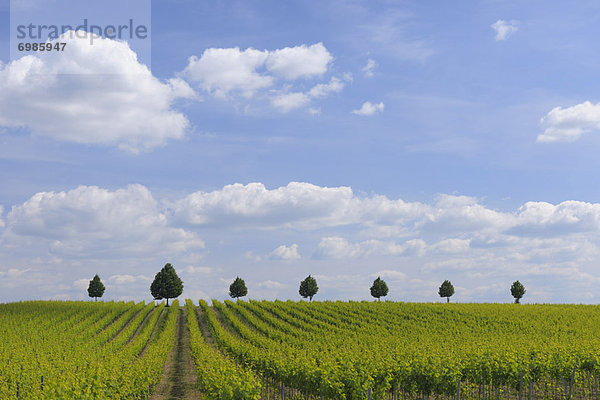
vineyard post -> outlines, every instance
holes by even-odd
[[[597,377],[597,373],[594,369],[594,395],[596,399],[598,396],[598,384]]]
[[[482,385],[483,396],[483,400],[486,400],[486,393],[485,388],[486,390],[485,382],[485,380]]]
[[[459,400],[460,398],[460,385],[461,381],[459,379],[457,383],[456,400]]]
[[[528,398],[529,400],[533,400],[533,381],[531,378],[529,381],[529,393]]]
[[[522,400],[522,391],[523,387],[524,373],[522,373],[521,376],[519,384],[519,389],[518,400]]]
[[[371,388],[368,388],[367,395],[367,399],[370,400],[371,400]]]
[[[568,399],[571,399],[573,386],[574,386],[575,380],[576,366],[574,366],[569,385],[569,395]]]
[[[392,396],[393,400],[397,400],[397,385],[394,381],[392,389]]]
[[[281,382],[281,400],[284,400],[285,399],[284,386],[283,382]]]

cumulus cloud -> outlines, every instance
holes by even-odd
[[[282,93],[274,95],[271,99],[271,104],[281,112],[286,113],[294,109],[303,107],[309,104],[312,99],[317,99],[326,97],[332,93],[339,92],[344,88],[345,84],[342,80],[336,77],[332,77],[328,83],[321,83],[314,86],[306,93],[302,92]],[[308,112],[314,115],[316,110],[312,107]],[[319,109],[316,113],[320,113]]]
[[[294,80],[300,78],[304,78],[323,75],[327,70],[329,63],[333,60],[333,56],[329,52],[322,43],[317,43],[310,46],[304,44],[299,46],[292,47],[288,47],[270,52],[266,61],[266,67],[268,71],[287,80]]]
[[[244,97],[250,97],[259,89],[269,87],[273,84],[274,78],[256,71],[263,66],[268,57],[268,51],[261,51],[251,48],[242,51],[238,47],[233,48],[210,48],[205,50],[200,58],[193,56],[189,58],[187,66],[183,72],[183,76],[196,83],[203,89],[219,97],[225,97],[232,92],[239,91]]]
[[[559,235],[578,232],[578,233],[598,231],[600,228],[600,204],[577,201],[566,201],[555,205],[545,202],[528,202],[519,208],[516,214],[516,220],[514,225],[510,230],[511,233],[529,235],[533,234],[546,236],[551,235]]]
[[[400,200],[391,200],[384,196],[357,197],[349,187],[321,187],[309,183],[291,182],[286,186],[270,190],[261,183],[237,184],[227,185],[221,189],[210,192],[199,191],[191,194],[171,205],[176,220],[193,225],[218,226],[241,226],[267,228],[284,227],[293,227],[305,229],[361,223],[382,223],[391,224],[404,222],[423,215],[429,210],[428,206],[418,203],[411,203]]]
[[[20,205],[14,206],[7,216],[7,226],[3,236],[4,241],[17,240],[18,237],[33,237],[47,240],[47,246],[51,252],[62,255],[96,257],[129,256],[155,254],[163,252],[183,252],[204,247],[203,241],[194,233],[168,226],[166,215],[160,210],[158,204],[148,189],[140,185],[131,185],[125,188],[112,191],[93,186],[82,186],[66,192],[39,192]]]
[[[368,59],[367,63],[362,69],[364,76],[369,78],[374,76],[374,72],[373,71],[377,66],[377,65],[376,61],[372,59]]]
[[[88,39],[80,38],[67,32],[55,41],[68,43],[64,52],[39,52],[34,55],[28,55],[4,65],[0,63],[0,126],[11,127],[27,127],[33,134],[47,136],[57,140],[81,143],[116,146],[121,149],[132,152],[146,151],[165,144],[169,140],[183,138],[189,123],[186,117],[172,108],[174,102],[180,98],[192,98],[196,95],[186,82],[177,78],[162,82],[154,76],[146,66],[138,62],[136,55],[125,42],[96,37],[92,46]]]
[[[357,115],[366,116],[371,116],[377,113],[381,113],[385,110],[384,109],[385,106],[383,102],[376,104],[375,104],[368,101],[364,102],[360,109],[353,110],[352,113]]]
[[[594,104],[588,101],[574,106],[564,108],[560,107],[554,108],[545,116],[541,120],[541,125],[545,128],[544,132],[537,137],[537,142],[571,142],[577,140],[584,134],[591,132],[600,130],[600,103]]]
[[[326,97],[332,93],[339,92],[344,88],[345,84],[342,80],[336,77],[332,77],[328,83],[321,83],[314,86],[306,93],[302,92],[284,93],[274,95],[271,100],[271,104],[281,112],[286,113],[294,109],[303,107],[309,104],[312,99],[317,99]],[[315,114],[314,108],[310,108],[308,113]]]
[[[301,258],[300,254],[298,252],[298,244],[293,244],[289,246],[282,245],[278,247],[269,254],[269,259],[280,260],[297,260]]]
[[[310,103],[310,97],[304,93],[300,92],[296,92],[294,93],[287,93],[279,94],[272,98],[271,104],[281,112],[286,113],[294,109],[306,106]]]
[[[333,76],[328,83],[317,83],[308,91],[304,91],[294,82],[300,79],[313,79],[322,77],[327,71],[333,57],[321,42],[309,46],[305,44],[273,50],[258,50],[251,48],[244,50],[237,48],[207,48],[200,57],[193,56],[189,58],[188,64],[180,76],[194,83],[207,92],[222,99],[234,98],[239,95],[246,99],[256,97],[268,99],[271,106],[284,113],[306,106],[314,99],[323,98],[332,93],[341,91],[345,85],[342,79]],[[345,81],[350,76],[344,76]]]
[[[514,20],[508,21],[502,20],[498,20],[490,26],[496,32],[495,39],[496,41],[500,41],[505,40],[511,35],[518,31],[518,21]]]

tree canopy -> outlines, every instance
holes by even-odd
[[[88,293],[89,297],[90,297],[94,298],[96,302],[98,297],[102,297],[105,290],[105,287],[100,278],[98,274],[96,274],[93,279],[89,282]]]
[[[445,280],[440,287],[438,292],[440,297],[445,297],[447,298],[447,302],[449,302],[449,298],[454,294],[454,288],[450,281],[449,280]]]
[[[236,277],[236,278],[229,288],[229,293],[230,297],[234,298],[238,299],[236,298],[242,297],[247,295],[248,291],[246,286],[244,280],[239,277]]]
[[[316,280],[310,275],[304,279],[300,284],[299,293],[303,298],[309,297],[309,298],[311,302],[313,297],[318,291],[318,286]]]
[[[380,297],[385,297],[388,293],[388,287],[385,281],[378,277],[373,283],[373,284],[370,289],[371,295],[379,300],[380,300]]]
[[[526,291],[524,286],[517,280],[517,281],[513,282],[513,283],[510,290],[512,295],[515,299],[515,303],[518,304],[520,303],[520,300],[524,295]]]
[[[183,284],[181,280],[178,276],[173,266],[168,262],[155,276],[155,278],[151,285],[150,290],[152,295],[155,300],[167,299],[167,307],[170,298],[175,298],[181,295],[183,290]]]

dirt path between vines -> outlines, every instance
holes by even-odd
[[[177,342],[170,354],[164,369],[163,376],[150,400],[198,400],[204,398],[197,388],[197,377],[195,367],[191,358],[190,349],[190,338],[189,331],[186,324],[186,310],[182,307],[179,311],[177,333]]]

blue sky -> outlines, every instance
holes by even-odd
[[[456,284],[455,301],[510,301],[509,285],[518,278],[528,290],[523,302],[599,302],[600,208],[597,183],[600,113],[597,78],[600,6],[596,2],[500,1],[470,2],[334,1],[317,4],[306,1],[152,1],[151,71],[131,57],[136,54],[123,43],[101,38],[88,52],[82,43],[70,40],[65,53],[10,59],[9,1],[0,1],[0,302],[39,298],[85,299],[87,282],[98,272],[107,285],[106,299],[148,299],[151,278],[167,261],[172,263],[185,279],[184,297],[226,298],[229,283],[238,275],[247,280],[250,298],[298,299],[298,284],[308,273],[318,276],[320,299],[369,299],[368,287],[380,274],[388,283],[392,301],[440,301],[436,289],[445,278]]]

